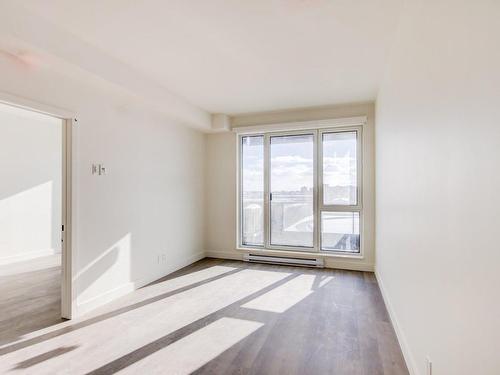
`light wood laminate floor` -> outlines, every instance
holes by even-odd
[[[163,279],[159,280],[83,317],[70,321],[61,321],[51,296],[46,303],[36,297],[54,287],[49,296],[59,293],[59,274],[49,267],[47,272],[18,274],[13,279],[3,275],[0,299],[9,299],[20,285],[29,284],[24,302],[18,302],[27,323],[19,323],[16,305],[1,303],[0,350],[0,373],[59,374],[110,374],[118,372],[128,374],[283,374],[408,374],[376,281],[372,273],[251,264],[235,261],[204,259]],[[35,310],[40,305],[46,306],[36,314],[28,313],[30,300]],[[28,284],[23,278],[32,278]]]
[[[52,255],[10,264],[0,265],[0,346],[21,338],[26,334],[62,322],[60,297],[61,291],[61,255]]]

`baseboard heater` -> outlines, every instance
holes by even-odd
[[[324,260],[321,258],[315,258],[311,259],[291,257],[253,254],[248,253],[243,255],[243,260],[249,262],[274,264],[300,266],[309,267],[324,268]]]

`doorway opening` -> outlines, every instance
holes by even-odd
[[[22,107],[0,102],[0,311],[0,345],[20,338],[14,336],[57,324],[64,318],[71,318],[70,245],[70,167],[71,121]]]

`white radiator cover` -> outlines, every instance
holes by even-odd
[[[311,267],[320,268],[324,268],[324,260],[321,258],[302,258],[286,256],[269,255],[265,255],[246,253],[243,257],[243,261],[258,263],[264,263],[277,264],[299,266]]]

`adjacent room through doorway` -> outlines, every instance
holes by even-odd
[[[63,148],[63,120],[26,109],[0,103],[0,192],[0,319],[1,345],[19,338],[19,334],[26,333],[52,325],[61,321],[61,264],[62,244]]]

